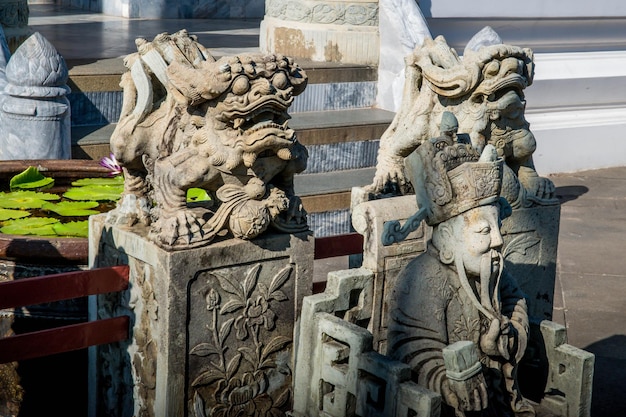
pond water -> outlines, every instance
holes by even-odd
[[[0,233],[22,235],[29,235],[51,237],[86,237],[88,233],[88,215],[103,213],[113,209],[123,190],[123,177],[113,178],[88,178],[75,181],[70,187],[61,186],[39,191],[23,190],[0,192]]]

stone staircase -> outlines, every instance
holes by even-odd
[[[290,110],[292,117],[290,124],[297,132],[298,138],[308,149],[310,156],[307,170],[296,177],[296,191],[302,198],[305,209],[310,213],[309,219],[310,225],[318,237],[347,233],[351,231],[349,211],[351,187],[369,184],[373,177],[379,139],[393,118],[392,112],[372,108],[375,102],[377,73],[376,68],[364,65],[299,62],[309,75],[309,83],[304,93],[296,98]],[[118,84],[124,69],[122,59],[104,59],[94,63],[68,62],[72,92],[69,97],[72,108],[72,153],[74,159],[99,159],[109,154],[109,139],[118,119],[122,103],[122,91]]]

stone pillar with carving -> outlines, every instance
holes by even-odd
[[[310,232],[295,234],[267,234],[254,240],[228,239],[200,248],[178,251],[165,251],[146,238],[145,233],[105,223],[103,216],[92,216],[90,224],[90,262],[92,267],[126,264],[130,266],[130,286],[126,292],[99,297],[97,310],[92,313],[100,318],[128,314],[131,318],[131,339],[125,342],[101,346],[94,357],[97,386],[92,387],[99,400],[91,405],[91,415],[114,416],[234,416],[238,406],[257,411],[253,415],[281,415],[291,409],[295,322],[300,313],[302,298],[312,292],[313,237]]]
[[[31,159],[71,159],[70,105],[67,96],[70,91],[67,82],[69,76],[67,67],[63,58],[49,41],[37,32],[24,41],[11,57],[3,70],[5,77],[0,77],[0,85],[5,83],[0,100],[0,160]]]
[[[379,17],[378,0],[329,1],[325,0],[267,0],[265,17],[261,24],[260,45],[262,51],[276,53],[321,62],[352,63],[370,65],[378,65],[379,55],[379,35],[378,31]]]

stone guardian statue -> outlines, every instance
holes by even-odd
[[[504,162],[492,145],[486,145],[481,155],[471,144],[440,140],[424,142],[406,161],[408,173],[415,188],[419,210],[417,215],[433,228],[433,235],[426,252],[411,261],[398,277],[389,306],[388,356],[410,364],[417,383],[442,395],[448,411],[457,416],[480,411],[489,416],[535,416],[534,408],[521,395],[517,382],[517,368],[527,346],[529,327],[526,300],[514,278],[506,271],[501,251],[503,243],[499,222],[512,211],[506,200],[500,197]],[[458,365],[460,369],[451,369],[450,363]],[[460,349],[456,358],[454,349]]]

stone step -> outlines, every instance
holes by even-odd
[[[66,61],[69,71],[70,80],[68,84],[74,92],[81,91],[121,91],[119,85],[120,77],[126,70],[123,63],[123,58],[100,59],[94,62],[92,58],[86,60],[72,59]],[[299,65],[305,70],[309,79],[309,84],[321,84],[347,82],[375,81],[377,77],[376,67],[356,64],[346,64],[308,61],[304,60],[298,60]]]
[[[309,84],[304,93],[297,97],[290,110],[292,114],[303,112],[365,108],[371,107],[375,104],[377,71],[374,67],[355,64],[320,63],[305,61],[300,64],[308,72]],[[69,98],[72,110],[72,126],[95,125],[104,125],[117,122],[122,104],[122,91],[119,85],[122,74],[125,70],[122,58],[104,59],[93,62],[74,60],[69,61],[70,77],[68,84],[72,90]]]
[[[299,141],[308,147],[316,147],[320,149],[347,144],[378,140],[392,120],[394,113],[383,110],[370,108],[366,109],[340,110],[317,112],[295,113],[288,124],[297,131]],[[105,125],[81,125],[72,127],[72,141],[73,147],[72,154],[74,159],[99,159],[109,154],[109,141],[115,127],[115,123]]]

